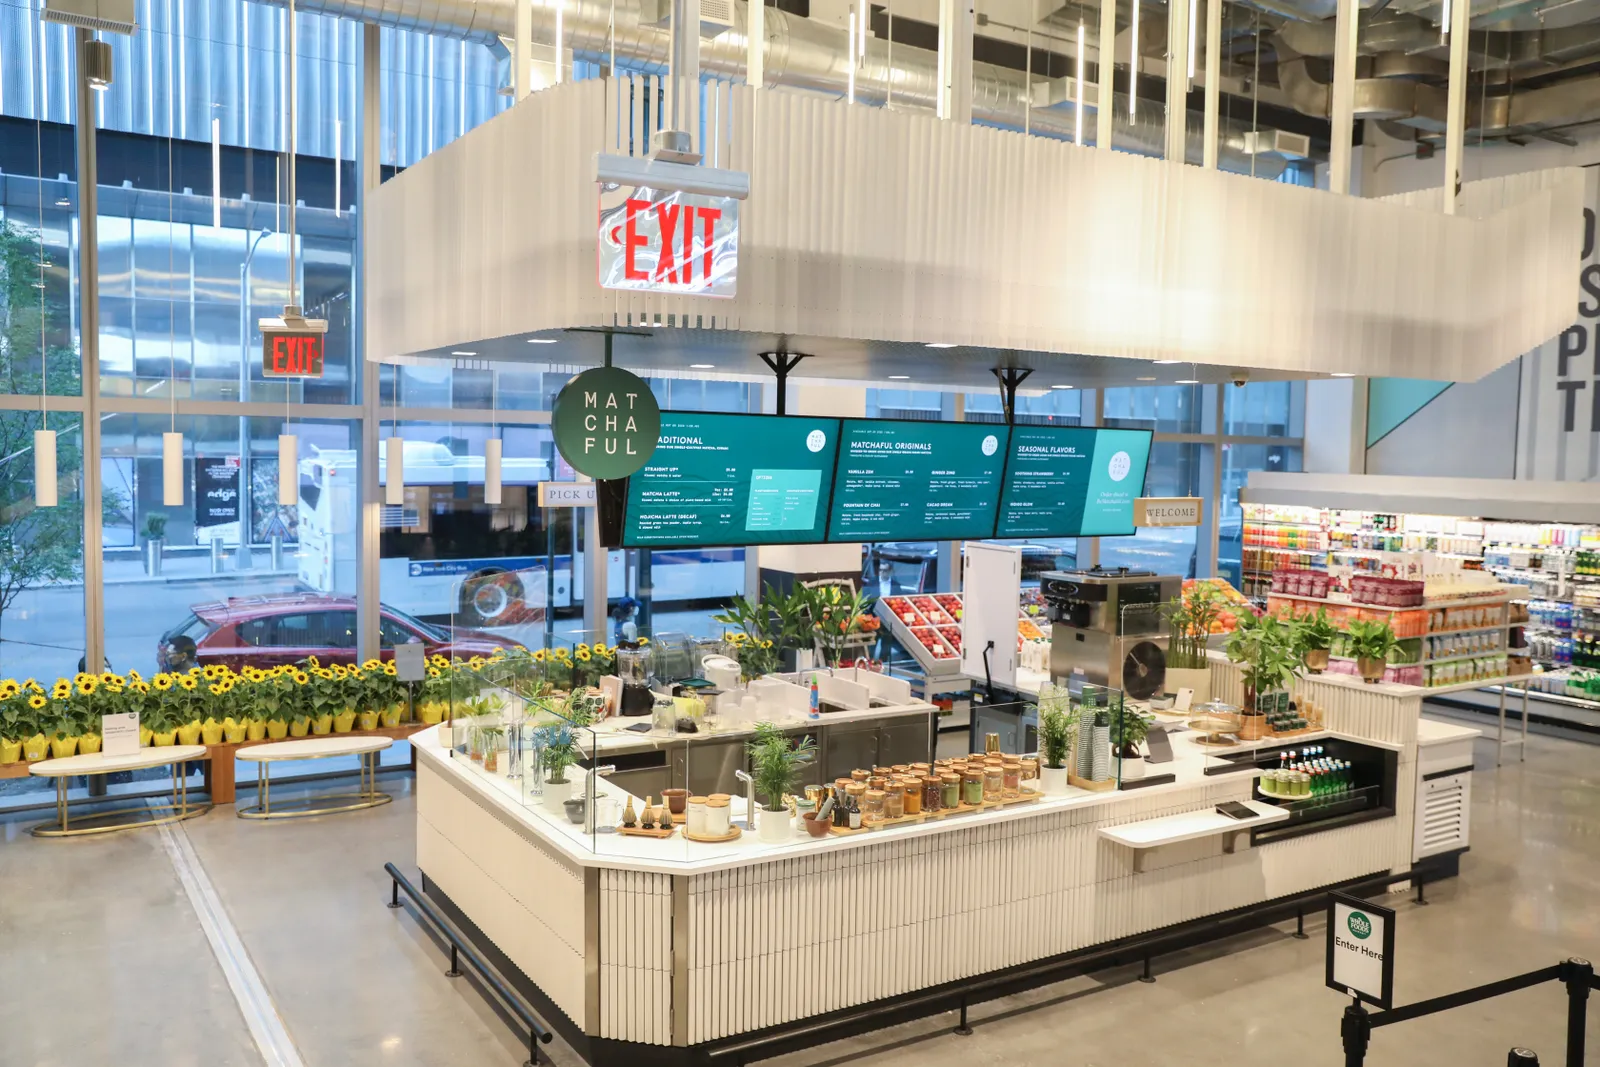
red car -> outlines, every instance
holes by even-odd
[[[357,659],[357,607],[354,597],[301,593],[241,597],[194,605],[187,620],[161,636],[156,657],[162,671],[221,663],[236,671],[247,664],[266,667],[299,662],[314,654],[321,663],[355,663]],[[491,654],[496,648],[511,648],[518,642],[477,630],[458,628],[451,630],[423,622],[395,609],[380,605],[380,657],[392,660],[394,645],[421,642],[429,654],[465,657]]]

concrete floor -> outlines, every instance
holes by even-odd
[[[260,979],[260,993],[293,1042],[285,1056],[266,1059],[214,950],[159,830],[66,841],[33,840],[19,821],[0,823],[0,1063],[8,1067],[167,1067],[427,1065],[515,1066],[526,1056],[514,1032],[467,980],[446,980],[442,951],[408,913],[388,911],[384,861],[414,871],[413,808],[408,776],[387,774],[380,780],[398,799],[371,811],[278,824],[243,823],[220,810],[181,828]],[[1272,1067],[1341,1064],[1337,1027],[1344,1000],[1322,986],[1321,921],[1303,943],[1275,927],[1156,962],[1157,984],[1139,984],[1132,968],[1099,973],[974,1008],[972,1037],[950,1036],[951,1016],[926,1020],[770,1061],[775,1067],[1034,1065],[1057,1067]],[[1600,801],[1595,746],[1535,736],[1526,761],[1495,769],[1491,743],[1479,741],[1473,803],[1473,845],[1460,878],[1431,887],[1426,908],[1398,896],[1396,999],[1406,1003],[1579,955],[1600,959]],[[1566,1000],[1555,984],[1375,1032],[1370,1065],[1497,1065],[1514,1043],[1533,1047],[1548,1066],[1562,1062]],[[559,1041],[547,1048],[558,1064],[577,1065],[578,1058]],[[1590,1063],[1600,1064],[1600,1021],[1590,1022]]]

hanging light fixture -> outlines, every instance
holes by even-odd
[[[39,507],[55,507],[58,503],[56,431],[41,429],[34,432],[34,466],[35,504]]]
[[[296,434],[280,434],[278,439],[279,449],[279,472],[278,501],[281,506],[290,507],[298,505],[298,440]]]
[[[399,436],[391,436],[386,443],[386,472],[385,503],[394,506],[403,505],[405,500],[404,471],[404,439]]]
[[[162,434],[163,505],[171,507],[181,507],[184,501],[183,454],[183,435],[178,432],[166,432]]]
[[[176,391],[175,356],[175,316],[169,316],[169,378],[168,382],[170,409],[169,431],[162,435],[163,506],[180,507],[184,504],[183,454],[183,435],[176,431],[175,418]],[[174,194],[169,186],[169,228],[174,225]],[[174,277],[175,265],[173,243],[169,241],[169,277]],[[172,173],[174,155],[172,138],[169,137],[168,174]],[[213,119],[214,139],[218,120]],[[214,212],[219,200],[213,197]],[[214,167],[216,158],[214,149],[213,157]]]

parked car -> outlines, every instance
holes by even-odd
[[[357,662],[357,606],[353,597],[305,593],[237,597],[192,606],[190,617],[160,636],[156,659],[161,670],[184,670],[191,666],[219,663],[236,670],[245,665],[268,666],[299,662],[314,654],[322,664]],[[422,643],[428,655],[463,656],[488,655],[498,648],[515,646],[515,641],[478,630],[459,628],[452,630],[426,623],[386,605],[380,605],[380,657],[392,660],[395,644]]]

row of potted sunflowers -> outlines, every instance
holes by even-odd
[[[303,665],[247,666],[237,672],[219,664],[145,678],[139,672],[79,674],[72,679],[58,678],[49,690],[33,679],[0,681],[0,765],[99,752],[101,716],[138,712],[142,745],[211,744],[337,733],[399,725],[406,718],[410,686],[398,679],[394,665],[373,658],[360,665],[322,665],[310,656]],[[479,671],[505,658],[499,654],[456,661],[434,655],[414,693],[416,714],[423,723],[438,723],[447,716],[452,702],[472,698],[481,686]]]

